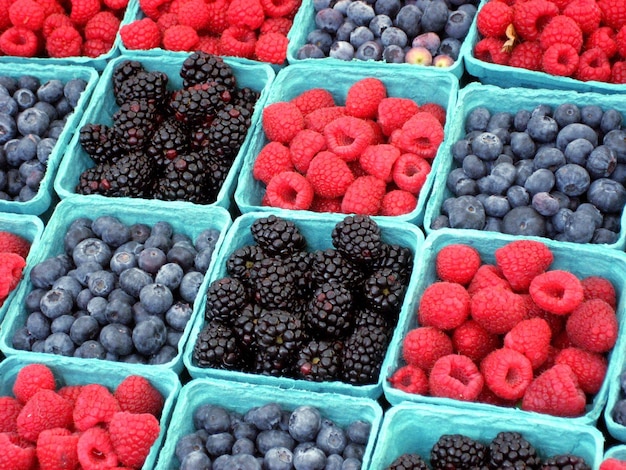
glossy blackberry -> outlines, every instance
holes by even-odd
[[[294,278],[294,284],[297,292],[301,298],[307,297],[312,291],[313,287],[311,277],[311,253],[304,251],[295,251],[288,259],[288,261],[292,267],[291,271]]]
[[[229,275],[240,280],[250,288],[253,284],[250,280],[250,274],[251,270],[255,264],[265,258],[266,256],[261,247],[257,245],[246,245],[232,252],[229,256],[226,262],[226,268]]]
[[[103,172],[99,187],[100,193],[106,196],[117,197],[144,197],[148,198],[152,196],[151,190],[154,179],[154,168],[149,158],[143,153],[139,151],[129,153],[119,158]]]
[[[391,244],[383,243],[381,256],[373,263],[372,268],[374,270],[379,270],[384,268],[388,268],[399,274],[402,278],[408,282],[412,271],[413,257],[412,253],[410,249],[396,244]]]
[[[391,318],[384,315],[380,312],[365,308],[361,308],[354,311],[353,320],[354,329],[363,326],[381,328],[390,333],[392,328],[397,324],[397,317]]]
[[[278,258],[264,258],[253,266],[250,273],[250,279],[253,284],[254,300],[263,307],[270,309],[288,309],[292,306],[296,293],[294,283],[294,278],[291,271],[291,266],[284,261]]]
[[[388,342],[388,337],[386,332],[383,328],[371,327],[358,327],[347,338],[344,342],[343,359],[343,378],[346,382],[357,385],[375,383],[378,377]]]
[[[208,133],[209,143],[209,152],[214,155],[232,162],[237,155],[247,135],[251,122],[251,112],[247,109],[229,104],[223,109],[219,110],[215,118],[210,125]]]
[[[92,158],[97,163],[105,163],[108,159],[108,155],[102,152],[104,142],[108,140],[109,136],[109,129],[106,125],[88,123],[82,126],[79,132],[79,141],[82,147]]]
[[[297,251],[303,250],[306,245],[306,240],[294,222],[278,217],[272,214],[267,217],[260,218],[254,221],[250,228],[254,240],[269,256],[287,256]]]
[[[210,321],[200,332],[194,346],[193,355],[193,359],[197,366],[203,368],[234,369],[238,367],[241,361],[241,350],[236,337],[231,328],[217,321]]]
[[[311,279],[314,285],[318,286],[333,281],[346,284],[346,286],[351,287],[358,285],[365,278],[365,274],[357,269],[352,265],[348,263],[338,251],[331,248],[323,250],[317,250],[312,252],[311,257]]]
[[[340,341],[311,340],[300,349],[297,362],[295,367],[296,377],[309,381],[318,382],[322,382],[338,380],[341,372],[341,363],[343,343]]]
[[[231,101],[232,95],[228,88],[221,84],[215,82],[198,84],[187,88],[179,89],[173,93],[169,105],[177,119],[189,124],[195,124],[212,120],[220,109],[222,109]]]
[[[229,89],[234,90],[236,86],[236,79],[230,66],[219,56],[200,51],[196,51],[189,55],[182,64],[180,71],[180,75],[183,80],[183,87],[188,87],[199,84],[215,81],[221,83]]]
[[[209,200],[206,190],[206,163],[196,152],[190,152],[179,156],[168,163],[164,171],[164,175],[158,182],[155,192],[155,197],[164,200],[179,200],[202,204],[208,202]]]
[[[466,468],[468,469],[482,466],[488,454],[486,446],[470,437],[459,434],[447,434],[441,436],[431,449],[430,460],[432,466],[434,470],[442,470]]]
[[[429,468],[425,461],[417,454],[406,453],[401,455],[392,462],[385,470],[429,470]]]
[[[343,221],[339,222],[334,228],[331,235],[333,246],[348,260],[357,264],[370,264],[382,256],[382,247],[381,232],[380,228],[376,222],[368,216],[358,215],[345,217]]]
[[[352,326],[353,313],[352,310],[353,299],[351,291],[341,284],[334,282],[330,282],[322,285],[315,290],[305,316],[306,323],[312,336],[319,338],[336,339],[343,337]]]
[[[252,303],[248,303],[239,310],[233,321],[233,330],[237,336],[239,341],[242,345],[247,353],[256,353],[256,344],[255,329],[259,319],[265,310],[259,305]]]
[[[101,165],[97,165],[94,167],[86,169],[80,176],[79,181],[75,189],[77,194],[87,195],[96,194],[100,194],[100,183],[103,177],[103,174],[109,169],[110,165],[106,164]]]
[[[545,459],[542,464],[541,470],[591,470],[591,468],[583,458],[570,454],[562,454]]]
[[[157,125],[159,118],[159,114],[156,108],[148,103],[141,101],[132,101],[123,103],[113,116],[113,134],[118,144],[122,149],[129,150],[140,148],[150,139]]]
[[[252,89],[247,87],[238,88],[235,93],[233,103],[235,105],[248,110],[251,115],[254,111],[255,105],[260,95],[260,93]]]
[[[531,470],[535,470],[540,468],[541,462],[536,450],[519,432],[500,432],[491,442],[489,446],[489,468],[494,470],[505,468],[523,468]]]
[[[203,158],[206,162],[207,166],[206,191],[207,200],[212,202],[216,200],[232,166],[232,162],[219,157],[214,156],[207,152],[202,152]]]
[[[168,78],[167,74],[157,71],[140,71],[125,80],[121,85],[116,95],[116,100],[119,105],[125,102],[134,101],[145,101],[155,106],[162,106],[168,97],[167,85],[168,83]]]
[[[375,272],[365,280],[363,288],[364,298],[366,305],[370,308],[381,312],[386,315],[398,314],[401,307],[406,289],[406,285],[403,278],[399,274],[388,268],[384,268]]]
[[[113,72],[112,77],[113,91],[116,96],[123,84],[126,80],[140,72],[145,71],[144,67],[139,61],[131,60],[125,60],[118,65]]]
[[[194,150],[200,152],[205,152],[208,156],[211,153],[209,149],[210,139],[210,131],[212,123],[211,119],[203,122],[193,125],[189,131],[189,139],[190,147]]]
[[[163,121],[156,129],[152,136],[151,141],[147,144],[146,153],[155,159],[157,165],[161,167],[165,167],[169,161],[173,160],[178,156],[187,152],[189,147],[189,141],[186,130],[180,121],[172,118]]]
[[[241,282],[234,278],[226,277],[213,281],[209,287],[206,294],[205,317],[206,321],[217,320],[227,325],[232,326],[237,312],[246,304],[247,300],[246,290]]]
[[[255,328],[255,335],[258,349],[254,366],[255,372],[267,375],[278,376],[288,376],[293,375],[293,368],[298,351],[301,347],[305,337],[301,321],[293,315],[287,312],[279,310],[271,310],[263,313],[259,318]]]

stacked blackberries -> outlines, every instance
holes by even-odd
[[[274,376],[284,376],[313,381],[342,381],[356,385],[376,383],[382,361],[400,310],[412,268],[412,254],[409,248],[389,244],[384,241],[380,227],[371,218],[364,216],[348,216],[335,226],[331,236],[334,248],[307,251],[305,238],[294,222],[272,215],[255,220],[250,228],[255,244],[243,246],[232,252],[226,263],[227,276],[214,281],[208,288],[205,311],[206,325],[196,340],[193,359],[199,367],[225,368]],[[224,360],[224,346],[231,335],[221,335],[222,343],[216,342],[216,330],[223,332],[224,327],[233,331],[240,347],[232,347],[227,352],[241,355],[235,360],[229,354],[228,361]]]
[[[214,202],[247,134],[258,93],[248,88],[239,88],[231,67],[219,57],[196,51],[184,61],[180,71],[184,87],[170,91],[168,76],[163,72],[145,70],[141,62],[126,60],[118,65],[112,76],[114,97],[120,108],[114,115],[111,126],[89,123],[80,129],[80,145],[94,160],[95,166],[84,171],[75,190],[80,194],[100,194],[112,197],[135,197],[185,201],[203,204]]]

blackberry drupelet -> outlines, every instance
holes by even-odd
[[[336,224],[331,234],[333,246],[349,261],[356,264],[370,264],[382,256],[382,241],[380,228],[376,222],[368,216],[358,215],[344,217],[344,220]]]
[[[262,374],[276,376],[293,376],[293,368],[297,354],[306,338],[301,321],[295,316],[287,312],[279,310],[270,310],[264,312],[259,318],[255,328],[255,335],[258,349],[254,366],[254,371]]]
[[[119,105],[125,102],[136,101],[145,101],[155,106],[161,107],[167,99],[169,94],[167,90],[168,78],[167,74],[157,71],[141,71],[127,79],[122,83],[116,95],[116,100]]]
[[[145,71],[144,67],[139,61],[131,60],[125,60],[118,65],[113,72],[112,76],[112,80],[114,96],[115,94],[116,96],[125,81],[140,72]]]
[[[388,268],[383,269],[375,272],[366,279],[363,287],[364,299],[367,307],[381,312],[386,315],[398,314],[402,305],[406,289],[406,285],[404,279],[399,274]]]
[[[243,308],[247,301],[246,291],[243,284],[235,278],[223,277],[212,282],[209,287],[206,294],[205,317],[206,321],[216,320],[229,326],[233,326],[237,311]]]
[[[500,432],[491,442],[489,446],[489,468],[493,470],[505,468],[524,468],[530,470],[536,470],[540,469],[541,461],[535,448],[518,432]]]
[[[316,382],[322,382],[338,380],[341,373],[341,363],[343,344],[341,341],[325,341],[311,340],[300,349],[298,359],[295,367],[296,377],[304,380]]]
[[[272,214],[267,217],[263,217],[254,221],[250,228],[254,241],[270,256],[287,256],[297,251],[305,249],[306,245],[306,240],[294,222],[278,217]]]
[[[187,88],[180,89],[174,92],[170,100],[169,105],[177,119],[190,125],[213,120],[217,112],[225,107],[232,99],[232,95],[228,88],[221,84],[216,82],[198,84]]]
[[[251,122],[251,113],[247,109],[229,104],[225,108],[218,111],[208,130],[209,152],[213,155],[232,162],[237,155],[247,135]]]
[[[353,299],[351,291],[342,285],[336,282],[332,282],[323,284],[314,291],[308,310],[306,311],[304,319],[311,335],[317,338],[330,339],[337,339],[345,336],[352,326],[353,313],[352,310]]]
[[[103,172],[99,187],[101,194],[112,197],[146,197],[148,198],[152,196],[151,190],[154,179],[154,168],[149,159],[144,153],[139,151],[132,152],[120,157]]]
[[[254,285],[250,280],[251,271],[255,264],[265,258],[266,256],[261,247],[257,245],[246,245],[232,252],[229,256],[226,262],[226,267],[228,274],[244,283],[249,289]]]
[[[157,126],[160,116],[158,110],[152,105],[143,101],[132,101],[123,103],[113,116],[113,135],[121,149],[130,150],[142,148],[147,141],[151,138],[152,134]]]
[[[391,244],[383,243],[381,256],[373,263],[372,268],[374,270],[379,270],[384,268],[388,268],[399,274],[405,280],[407,284],[411,274],[412,270],[413,256],[410,249],[396,244]]]
[[[254,111],[255,105],[258,100],[260,93],[247,87],[239,88],[235,91],[233,102],[234,105],[247,109],[251,115]]]
[[[447,434],[441,436],[437,442],[433,445],[430,455],[430,462],[434,470],[465,469],[478,468],[483,465],[488,454],[486,446],[470,437],[459,434]]]
[[[164,200],[179,200],[202,204],[210,201],[207,194],[206,187],[206,172],[207,168],[206,163],[197,152],[189,152],[177,157],[168,163],[165,169],[163,177],[158,182],[155,192],[155,197]]]
[[[544,460],[540,470],[591,470],[591,468],[583,458],[570,454],[563,454],[551,457]]]
[[[158,126],[153,134],[151,139],[146,148],[146,153],[150,156],[154,158],[156,163],[159,167],[164,168],[168,162],[173,160],[178,156],[187,152],[189,148],[189,141],[186,130],[180,121],[174,118],[170,118],[165,120]]]
[[[207,171],[206,186],[207,200],[212,201],[216,200],[232,166],[232,162],[212,155],[208,151],[204,151],[200,153],[207,164]]]
[[[344,342],[343,359],[343,380],[356,385],[375,383],[380,372],[382,360],[384,356],[388,342],[388,336],[386,332],[382,327],[363,327],[356,328]]]
[[[183,87],[187,88],[194,85],[213,81],[221,83],[229,89],[234,90],[236,86],[236,79],[230,66],[219,56],[200,51],[195,51],[186,58],[181,67],[180,74],[183,80]]]
[[[214,320],[205,325],[198,335],[193,352],[193,359],[197,366],[204,368],[231,369],[237,369],[241,362],[241,356],[242,352],[236,337],[231,328],[219,322]]]
[[[263,307],[270,309],[291,309],[295,296],[294,278],[291,272],[291,268],[290,264],[279,258],[264,258],[253,266],[250,273],[250,279],[253,284],[254,300]]]
[[[105,163],[107,155],[102,152],[104,142],[108,140],[109,136],[109,128],[105,125],[88,123],[82,126],[79,132],[79,142],[84,150],[90,155],[96,164]]]
[[[87,195],[96,194],[100,194],[100,183],[103,177],[103,174],[110,168],[110,164],[103,164],[101,165],[96,165],[95,167],[89,168],[82,172],[79,179],[79,182],[76,187],[77,194]]]
[[[318,286],[331,281],[342,283],[349,287],[353,287],[359,285],[365,278],[365,274],[347,262],[337,250],[329,248],[324,250],[316,250],[311,253],[311,279],[314,285]]]
[[[406,453],[401,455],[392,462],[385,470],[429,470],[429,468],[425,461],[417,454]]]

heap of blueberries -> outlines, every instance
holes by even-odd
[[[0,77],[0,200],[26,202],[36,196],[41,182],[45,175],[49,157],[63,129],[68,117],[77,105],[79,99],[87,84],[84,79],[71,79],[65,83],[55,78],[42,83],[40,79],[31,75],[23,75],[17,78],[5,75]]]
[[[183,233],[175,233],[170,222],[160,221],[151,227],[141,223],[129,225],[112,216],[101,216],[92,220],[83,216],[73,220],[64,237],[64,252],[34,265],[29,275],[33,288],[24,301],[28,315],[25,324],[13,334],[12,344],[15,349],[78,357],[147,364],[166,364],[178,354],[179,341],[192,314],[193,304],[210,263],[219,234],[215,229],[205,229],[193,240]]]
[[[557,240],[580,243],[613,244],[619,238],[621,216],[626,200],[626,130],[623,126],[623,116],[619,111],[592,105],[579,106],[570,102],[555,106],[541,104],[530,110],[522,109],[515,113],[490,111],[485,107],[476,107],[466,116],[464,137],[450,146],[455,168],[447,174],[446,187],[452,195],[443,201],[440,214],[431,223],[432,230],[446,227],[485,230],[517,235],[548,237]]]
[[[371,430],[371,424],[363,420],[352,421],[345,429],[322,415],[317,407],[302,404],[291,411],[274,402],[252,408],[242,414],[211,404],[205,404],[196,408],[193,413],[195,432],[181,437],[176,444],[175,454],[180,463],[180,470],[210,469],[215,470],[249,469],[254,470],[318,469],[341,470],[357,470],[361,468],[361,464]]]

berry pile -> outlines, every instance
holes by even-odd
[[[3,148],[0,152],[0,200],[27,202],[36,196],[46,171],[49,156],[54,148],[68,118],[74,110],[87,84],[84,79],[72,79],[65,83],[57,79],[51,79],[42,84],[40,79],[31,75],[23,75],[16,78],[0,75],[0,144]]]
[[[568,271],[550,268],[554,255],[545,244],[530,240],[512,241],[495,251],[495,264],[483,264],[477,250],[469,245],[453,244],[442,248],[436,255],[437,281],[426,288],[420,300],[417,313],[418,327],[408,331],[402,343],[402,357],[406,364],[398,369],[389,379],[392,386],[409,393],[514,407],[521,399],[521,409],[558,416],[571,417],[584,415],[587,399],[591,400],[601,387],[607,370],[607,355],[616,342],[618,331],[615,288],[607,279],[597,276],[580,279]]]
[[[97,164],[82,173],[75,191],[80,194],[99,194],[111,197],[131,197],[186,201],[201,204],[214,202],[245,139],[259,93],[247,87],[239,88],[231,67],[219,57],[198,51],[190,55],[181,66],[182,88],[172,91],[167,88],[169,80],[165,72],[145,70],[140,62],[127,60],[117,66],[112,76],[115,101],[119,106],[111,125],[89,123],[80,128],[80,144]]]
[[[0,13],[0,50],[3,55],[11,56],[60,58],[80,56],[96,57],[109,52],[112,48],[123,16],[129,0],[75,0],[67,1],[47,0],[43,1],[27,0],[4,1]]]
[[[269,469],[360,469],[362,460],[371,430],[371,424],[362,420],[353,421],[345,429],[332,420],[324,417],[318,408],[308,405],[301,405],[290,411],[273,402],[250,409],[242,415],[228,410],[218,405],[207,404],[197,407],[193,414],[195,432],[181,437],[177,443],[175,453],[180,463],[180,470],[192,470],[210,467],[214,470],[226,470],[237,468],[254,470]]]
[[[456,167],[447,175],[446,186],[453,196],[443,202],[440,215],[431,222],[431,229],[446,227],[495,231],[516,235],[542,236],[558,240],[579,243],[614,244],[619,237],[621,213],[626,203],[626,133],[622,114],[614,109],[603,109],[595,105],[579,106],[573,103],[564,103],[554,107],[542,104],[531,110],[522,109],[514,113],[502,112],[492,113],[486,107],[478,106],[469,113],[465,121],[466,136],[452,144],[451,151]]]
[[[146,378],[136,375],[127,376],[113,391],[99,384],[57,386],[53,372],[44,364],[30,364],[21,368],[16,377],[13,387],[13,396],[0,397],[0,468],[14,470],[94,468],[141,468],[160,432],[159,418],[165,401],[159,392]]]
[[[384,355],[399,314],[412,269],[412,254],[408,248],[384,242],[380,227],[368,216],[348,216],[336,225],[332,232],[333,248],[306,251],[306,240],[293,222],[271,215],[254,221],[250,228],[255,244],[243,246],[231,253],[226,262],[227,275],[212,282],[206,294],[205,318],[207,322],[195,341],[193,359],[196,366],[235,370],[273,376],[281,376],[314,381],[341,381],[357,385],[376,383]]]
[[[437,103],[424,103],[420,105],[408,98],[387,96],[387,88],[380,79],[369,77],[357,81],[348,88],[344,103],[340,105],[328,90],[321,88],[312,88],[287,101],[274,102],[263,109],[262,124],[268,141],[256,158],[253,168],[253,177],[267,185],[262,204],[278,208],[391,216],[409,213],[415,209],[419,194],[431,169],[431,163],[444,137],[443,127],[447,112]]]
[[[307,34],[307,43],[298,49],[296,57],[300,59],[329,57],[349,61],[353,59],[415,64],[426,66],[449,67],[457,61],[462,42],[468,33],[478,6],[477,0],[434,1],[382,0],[373,1],[349,0],[313,0],[316,28]]]
[[[174,51],[201,51],[215,55],[241,57],[281,65],[285,62],[288,42],[287,34],[291,28],[293,19],[302,1],[300,0],[140,0],[139,5],[145,17],[123,26],[120,30],[120,35],[125,48],[139,50],[158,48]]]
[[[49,258],[35,265],[29,273],[33,288],[24,301],[28,314],[24,326],[14,332],[11,343],[15,349],[86,358],[94,358],[133,363],[162,364],[170,362],[177,354],[178,343],[191,316],[193,305],[211,259],[219,233],[211,228],[200,233],[194,242],[184,234],[174,234],[172,226],[167,222],[158,222],[151,227],[144,224],[125,225],[112,216],[102,216],[93,220],[82,218],[74,220],[64,236],[65,253]]]
[[[430,467],[421,455],[413,453],[405,453],[400,456],[384,470],[409,470],[450,469],[463,470],[467,469],[500,470],[504,468],[512,468],[542,470],[591,470],[591,466],[583,458],[569,453],[551,456],[542,458],[536,448],[518,432],[512,431],[504,431],[497,434],[495,438],[488,443],[484,443],[462,434],[445,434],[441,436],[431,449],[429,457]]]
[[[26,264],[25,260],[30,250],[30,242],[22,237],[13,233],[5,231],[0,231],[0,305],[1,307],[10,293],[17,285],[22,277],[22,272]]]
[[[474,47],[474,55],[478,59],[486,62],[544,72],[551,75],[569,77],[583,81],[596,81],[626,84],[626,6],[622,0],[521,0],[503,1],[491,0],[482,7],[477,16],[477,27],[481,38]]]

